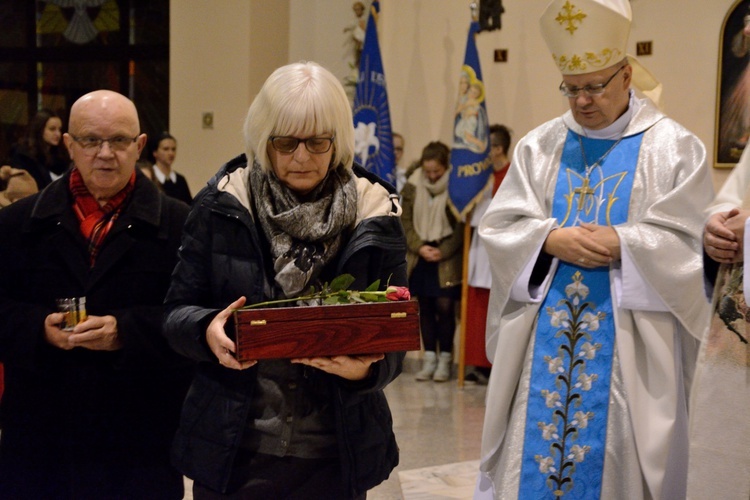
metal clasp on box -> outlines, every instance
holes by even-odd
[[[406,312],[394,312],[392,313],[391,314],[391,318],[404,318],[408,315],[407,314]]]
[[[251,320],[250,325],[253,326],[261,326],[266,325],[266,320]]]

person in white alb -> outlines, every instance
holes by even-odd
[[[690,404],[690,462],[688,478],[688,499],[715,498],[750,498],[750,477],[745,473],[750,465],[746,451],[750,441],[750,428],[747,417],[750,406],[750,343],[749,313],[746,298],[749,283],[744,280],[744,260],[750,259],[747,227],[750,214],[750,150],[745,149],[739,161],[706,211],[707,219],[704,235],[705,265],[710,284],[715,284],[710,329],[701,347]]]
[[[685,498],[687,466],[687,397],[699,342],[708,325],[709,306],[703,287],[702,251],[703,209],[714,196],[704,146],[694,134],[663,114],[651,100],[637,97],[632,86],[658,100],[659,83],[625,51],[632,15],[628,0],[553,0],[540,17],[542,34],[562,75],[561,90],[571,110],[531,131],[516,146],[509,171],[478,229],[491,261],[492,285],[487,326],[488,357],[493,364],[488,390],[477,498],[621,498],[636,499]]]

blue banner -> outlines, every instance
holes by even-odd
[[[353,108],[355,133],[355,160],[367,169],[395,186],[393,141],[385,78],[376,29],[377,16],[379,12],[379,2],[374,0],[371,7],[371,13],[368,19],[361,59]]]
[[[492,189],[489,184],[493,166],[489,157],[489,123],[486,110],[485,91],[475,40],[476,34],[479,30],[479,23],[475,21],[470,24],[465,56],[459,79],[459,92],[454,121],[454,136],[451,154],[451,169],[449,181],[449,198],[454,209],[463,218],[472,208],[485,188]]]

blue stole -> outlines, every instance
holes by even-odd
[[[587,269],[560,261],[549,291],[538,313],[525,427],[519,498],[546,498],[561,497],[579,499],[600,498],[605,455],[606,436],[612,362],[615,345],[615,333],[608,267]],[[569,130],[564,146],[555,191],[552,214],[561,226],[576,226],[584,222],[613,226],[627,222],[630,195],[643,134],[625,138],[620,141],[588,139],[580,136],[588,160],[593,162],[606,154],[600,165],[595,164],[587,177],[578,135]]]

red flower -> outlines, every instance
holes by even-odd
[[[389,286],[386,290],[386,299],[390,301],[395,301],[410,300],[411,296],[408,288],[399,286]]]

